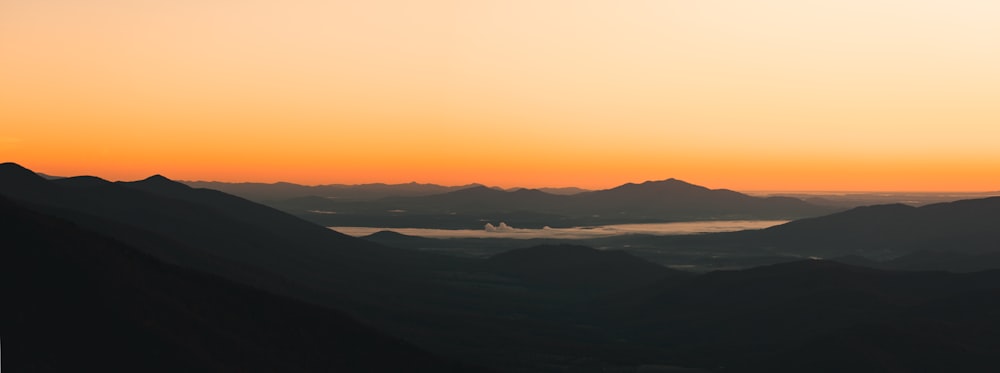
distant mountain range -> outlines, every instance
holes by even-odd
[[[459,186],[446,186],[413,182],[402,184],[371,183],[367,184],[331,184],[310,186],[284,182],[272,183],[233,183],[209,181],[180,181],[192,187],[214,189],[255,201],[260,202],[271,202],[303,197],[317,197],[342,200],[372,200],[389,197],[412,197],[446,193],[474,187],[486,187],[481,184],[471,184]],[[538,189],[551,194],[566,195],[580,193],[588,190],[572,187],[562,188],[542,188]],[[515,191],[524,188],[513,188],[508,191]],[[491,189],[504,190],[498,186]]]
[[[795,222],[765,230],[696,236],[608,238],[607,248],[635,245],[626,251],[563,245],[532,245],[478,260],[394,248],[347,236],[268,207],[214,190],[192,188],[157,175],[141,181],[113,183],[90,176],[47,180],[18,165],[0,163],[0,224],[4,307],[0,307],[5,367],[19,371],[113,370],[168,371],[468,371],[478,365],[502,372],[594,371],[781,372],[824,371],[991,371],[1000,352],[1000,271],[965,273],[884,270],[823,260],[791,260],[796,256],[842,257],[844,261],[881,266],[883,254],[931,264],[943,254],[979,258],[996,253],[997,197],[921,207],[876,206]],[[646,262],[647,249],[709,261],[730,260],[738,255],[788,262],[740,270],[685,273]],[[592,192],[584,200],[599,204],[603,198],[641,210],[642,192],[648,188],[696,198],[707,196],[743,201],[742,195],[691,187],[674,181],[626,186],[606,193]],[[487,191],[476,189],[420,198],[475,201]],[[542,203],[551,195],[530,191],[502,192]],[[380,233],[374,236],[405,243],[409,237]]]
[[[344,201],[330,198],[306,197],[270,202],[272,206],[323,225],[333,226],[420,227],[449,228],[480,228],[486,222],[498,223],[502,221],[517,227],[533,228],[674,221],[764,219],[789,219],[820,215],[834,211],[836,208],[813,205],[797,199],[784,197],[754,197],[724,189],[710,189],[673,179],[635,184],[627,184],[611,189],[585,192],[569,195],[557,195],[534,189],[522,189],[506,191],[480,186],[471,187],[440,194],[409,197],[389,197],[368,201]]]
[[[185,184],[195,188],[204,188],[217,190],[259,202],[277,201],[311,196],[334,199],[353,200],[369,200],[395,196],[420,196],[444,193],[482,185],[474,184],[459,186],[445,186],[434,184],[409,183],[403,184],[389,184],[379,183],[352,185],[344,184],[335,184],[310,186],[284,182],[272,183],[234,183],[207,181],[180,181]]]

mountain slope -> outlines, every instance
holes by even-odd
[[[946,251],[976,254],[1000,252],[1000,202],[1000,196],[982,199],[966,200],[915,207],[897,204],[861,207],[827,216],[796,221],[755,232],[748,232],[738,235],[740,239],[760,245],[768,245],[785,249],[795,249],[815,255],[832,256],[854,254],[880,259],[892,258],[923,250]]]
[[[691,278],[682,282],[667,282],[606,304],[609,329],[621,332],[620,337],[666,348],[679,363],[707,367],[729,366],[734,370],[801,371],[812,364],[828,360],[853,362],[852,371],[879,371],[878,367],[936,366],[939,354],[917,355],[926,346],[941,345],[933,333],[915,325],[934,325],[953,340],[947,343],[970,347],[963,355],[982,368],[1000,345],[983,336],[964,334],[978,325],[989,326],[985,333],[1000,333],[1000,323],[984,324],[982,316],[1000,313],[1000,304],[980,302],[981,306],[948,306],[952,300],[975,294],[995,294],[1000,288],[1000,271],[963,274],[940,272],[896,272],[857,267],[821,260],[808,260],[735,271],[719,271]],[[867,344],[833,346],[831,340],[852,336],[859,332],[876,337]],[[901,334],[877,336],[880,330],[895,330]],[[887,349],[896,351],[888,355],[878,352]],[[971,318],[963,319],[960,312],[968,312]],[[910,341],[914,345],[893,345]],[[811,356],[812,360],[796,357]]]
[[[179,243],[208,255],[255,267],[266,267],[311,282],[337,277],[330,269],[339,268],[346,275],[356,271],[354,267],[362,263],[389,271],[399,270],[403,267],[411,269],[453,259],[385,247],[338,233],[275,210],[218,191],[191,188],[160,176],[155,176],[142,181],[127,183],[112,183],[96,178],[71,178],[47,181],[25,170],[8,167],[11,172],[0,172],[0,194],[36,205],[58,215],[73,219],[93,230],[115,236],[122,223],[153,236]],[[131,241],[125,240],[141,249],[152,239]],[[31,188],[12,188],[11,185],[29,185]]]
[[[253,287],[345,311],[369,324],[446,357],[517,371],[532,370],[549,363],[570,366],[594,364],[593,360],[578,360],[603,349],[607,342],[594,331],[555,317],[567,305],[565,300],[552,301],[545,292],[511,288],[495,275],[483,277],[472,260],[430,254],[409,250],[394,249],[340,234],[260,205],[215,191],[190,188],[157,176],[136,183],[113,183],[91,177],[49,182],[17,166],[10,172],[0,172],[0,193],[34,210],[71,221],[84,229],[108,236],[172,264],[209,273]],[[27,185],[31,188],[14,188],[10,186]]]
[[[451,363],[362,325],[345,314],[247,288],[222,279],[162,263],[124,244],[86,231],[66,221],[34,213],[0,197],[0,227],[6,242],[1,251],[4,303],[2,319],[5,368],[15,371],[82,371],[339,371],[465,371],[473,368]]]
[[[674,270],[643,260],[621,251],[603,251],[581,246],[565,245],[544,245],[513,250],[492,256],[483,263],[483,267],[491,272],[520,279],[530,284],[559,288],[569,291],[600,292],[620,291],[651,284],[669,278],[686,278],[688,273]]]

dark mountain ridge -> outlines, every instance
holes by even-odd
[[[166,262],[278,294],[345,311],[364,322],[450,358],[518,371],[555,363],[568,366],[593,364],[592,360],[576,361],[607,344],[597,333],[552,316],[569,302],[577,302],[580,296],[559,300],[550,299],[553,292],[539,288],[509,287],[510,280],[481,271],[471,260],[391,248],[349,237],[276,210],[216,191],[192,188],[158,177],[136,182],[107,182],[92,177],[60,182],[47,181],[17,166],[0,172],[0,194],[35,211],[70,221],[86,230],[111,237]]]
[[[659,236],[633,237],[626,241],[593,241],[593,244],[629,244],[628,250],[642,257],[667,265],[687,265],[699,267],[699,271],[741,268],[810,258],[826,258],[888,269],[913,270],[945,270],[966,272],[1000,268],[1000,208],[1000,196],[979,199],[965,200],[914,207],[901,204],[864,206],[824,216],[802,219],[760,230],[681,236]]]
[[[14,371],[276,371],[464,371],[475,368],[448,362],[359,323],[343,313],[266,293],[208,275],[167,265],[117,241],[81,229],[72,223],[26,210],[0,196],[0,226],[6,244],[1,251],[4,302],[2,322],[5,367]]]
[[[492,262],[456,259],[385,247],[349,237],[225,193],[178,186],[163,177],[131,183],[113,183],[87,178],[60,182],[48,181],[5,165],[0,168],[0,192],[35,214],[67,219],[83,231],[94,232],[176,264],[333,309],[343,309],[358,319],[434,352],[508,371],[640,371],[653,365],[699,367],[714,371],[811,371],[828,365],[854,371],[950,370],[942,362],[952,362],[955,371],[987,371],[1000,350],[999,302],[1000,273],[896,272],[811,260],[733,271],[717,271],[701,275],[659,276],[670,272],[620,252],[556,246],[497,255]],[[80,281],[81,288],[56,289],[66,281],[45,284],[46,290],[29,294],[59,294],[43,308],[73,309],[75,294],[105,293],[137,283],[183,291],[164,290],[148,297],[141,286],[137,302],[117,300],[82,306],[80,319],[66,319],[65,329],[92,318],[95,326],[137,331],[144,351],[202,350],[196,344],[214,345],[224,335],[234,348],[164,367],[171,371],[194,367],[224,371],[231,357],[250,351],[261,355],[246,360],[265,370],[305,370],[321,358],[292,357],[293,350],[312,356],[312,350],[295,344],[316,341],[317,350],[336,342],[322,339],[335,330],[322,329],[286,346],[275,346],[312,320],[330,317],[288,305],[288,314],[264,312],[256,322],[235,309],[268,309],[240,290],[224,290],[229,296],[215,296],[200,282],[185,287],[136,277],[126,281]],[[763,231],[673,238],[643,237],[673,244],[696,243],[722,251],[811,254],[812,247],[835,252],[824,235],[811,242]],[[932,215],[951,216],[953,229],[921,232],[950,238],[950,242],[975,241],[995,233],[995,226],[977,221],[995,222],[991,201],[970,201],[931,209]],[[62,260],[87,251],[57,254],[39,263],[23,259],[3,260],[4,266],[26,265],[3,273],[29,276],[50,259],[56,272],[81,273]],[[881,217],[857,228],[856,243],[877,232],[863,231],[895,214],[910,214],[920,210],[900,206],[853,211],[861,220],[869,210]],[[153,317],[155,334],[135,328],[135,316],[149,298],[166,315]],[[60,231],[31,235],[31,240],[64,240],[82,246],[88,239]],[[119,273],[101,270],[100,258],[79,278]],[[119,313],[101,319],[100,303]],[[4,295],[16,293],[20,281],[11,280]],[[49,318],[51,312],[17,308]],[[617,280],[626,285],[601,288]],[[32,220],[16,214],[13,220]],[[244,333],[255,329],[264,336]],[[153,359],[137,352],[137,359]],[[164,336],[179,336],[181,343]]]
[[[430,279],[427,273],[442,268],[462,267],[463,259],[390,248],[347,236],[299,219],[285,213],[216,191],[192,188],[158,177],[131,183],[90,183],[83,187],[46,181],[31,173],[2,172],[0,176],[0,193],[45,213],[71,220],[85,228],[120,240],[160,259],[185,267],[216,274],[231,280],[278,292],[290,292],[314,301],[357,310],[385,306],[384,299],[419,304],[435,305],[436,293],[420,290]],[[26,190],[9,186],[31,184],[36,187]]]
[[[860,207],[826,216],[800,220],[758,231],[738,234],[738,238],[760,245],[764,245],[824,256],[860,255],[875,259],[886,260],[921,251],[945,251],[968,254],[1000,253],[1000,197],[987,198],[934,204],[916,207],[899,204]]]
[[[310,186],[285,182],[269,183],[235,183],[204,181],[180,181],[192,187],[214,189],[255,201],[260,202],[284,200],[301,197],[316,196],[349,200],[369,200],[397,196],[420,196],[437,194],[479,186],[479,184],[472,184],[460,186],[445,186],[433,184],[423,184],[414,182],[402,184],[394,184],[376,183],[351,185],[345,184],[333,184]]]

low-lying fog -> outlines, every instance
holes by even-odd
[[[766,228],[788,222],[785,220],[737,220],[733,221],[707,221],[608,225],[587,227],[527,229],[513,227],[503,222],[496,224],[486,223],[483,229],[440,229],[406,228],[354,227],[328,227],[344,234],[361,237],[380,231],[392,231],[406,235],[430,238],[507,238],[522,239],[545,238],[570,239],[584,239],[631,234],[666,235],[678,235],[723,232]]]

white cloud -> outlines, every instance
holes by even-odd
[[[495,226],[490,223],[485,223],[484,230],[487,232],[503,232],[508,233],[515,232],[516,229],[508,225],[504,222],[500,222],[498,226]]]

